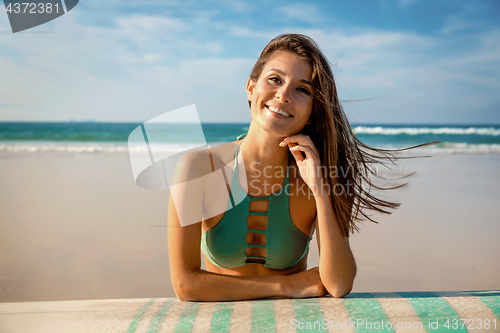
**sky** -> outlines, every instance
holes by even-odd
[[[340,99],[350,122],[369,124],[500,124],[500,0],[411,0],[317,1],[305,2],[258,0],[253,1],[131,0],[81,0],[73,10],[49,23],[18,33],[12,33],[5,8],[0,7],[0,121],[82,121],[143,122],[172,110],[195,104],[202,122],[250,122],[250,117],[245,88],[252,67],[265,45],[274,37],[283,33],[301,33],[312,37],[319,45],[331,63]]]

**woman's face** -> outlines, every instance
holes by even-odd
[[[299,133],[309,121],[312,111],[314,91],[311,83],[312,67],[309,63],[299,58],[296,54],[285,51],[276,51],[264,67],[259,79],[255,82],[250,79],[247,84],[247,93],[251,106],[252,121],[264,129],[272,132],[279,136],[288,136]]]

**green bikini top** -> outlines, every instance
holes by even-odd
[[[297,263],[307,254],[311,238],[300,231],[292,222],[289,210],[289,172],[288,167],[285,180],[281,189],[268,197],[250,197],[240,186],[238,178],[238,153],[241,141],[236,150],[231,186],[230,197],[227,210],[221,220],[212,228],[202,234],[201,249],[210,262],[217,266],[227,268],[239,267],[248,264],[260,264],[273,269],[285,269],[291,267]],[[268,221],[266,230],[249,229],[247,223],[249,215],[267,216]],[[269,200],[268,211],[263,213],[249,211],[250,201]],[[246,239],[247,233],[264,234],[266,238],[265,245],[249,244]],[[247,256],[246,251],[248,247],[266,248],[267,257]],[[240,202],[236,205],[232,205],[231,202]],[[254,261],[259,258],[259,262]]]

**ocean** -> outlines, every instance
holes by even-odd
[[[0,122],[0,152],[14,152],[37,153],[49,152],[81,154],[94,154],[98,153],[113,154],[128,154],[128,138],[131,132],[142,124],[136,123],[65,122]],[[439,154],[500,154],[500,125],[467,125],[383,124],[351,124],[355,135],[365,144],[379,148],[402,148],[434,141],[441,141],[441,143],[412,150],[411,153]],[[156,124],[150,129],[156,133],[155,138],[156,143],[163,145],[172,151],[180,152],[194,140],[192,133],[196,133],[197,124]],[[238,135],[248,130],[249,123],[227,123],[223,124],[205,123],[202,127],[206,142],[214,145],[235,140]]]

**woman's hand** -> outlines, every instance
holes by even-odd
[[[286,297],[296,298],[319,297],[324,296],[326,292],[320,278],[319,271],[319,267],[315,267],[308,270],[286,276],[285,293]]]
[[[284,139],[280,144],[281,148],[287,146],[287,145],[295,159],[298,167],[300,175],[305,182],[314,194],[320,193],[323,185],[324,184],[319,153],[310,137],[302,134],[293,135]],[[302,153],[302,151],[305,155],[305,158]]]

